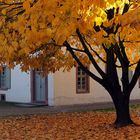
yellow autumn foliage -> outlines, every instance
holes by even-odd
[[[90,45],[90,50],[94,49],[104,60],[106,55],[102,46],[103,42],[108,49],[113,43],[113,45],[117,44],[119,40],[124,41],[125,47],[126,52],[128,57],[131,64],[136,62],[140,60],[140,6],[138,2],[134,1],[129,2],[129,0],[13,0],[1,0],[0,3],[0,54],[1,58],[0,63],[6,63],[7,65],[12,66],[15,64],[21,64],[22,69],[26,71],[32,67],[36,68],[40,68],[47,72],[51,71],[53,72],[63,67],[68,70],[75,64],[74,60],[72,59],[66,49],[62,49],[65,47],[63,44],[66,40],[73,46],[77,49],[82,49],[80,41],[77,37],[76,30],[79,29],[81,33]],[[114,16],[110,21],[108,19],[106,11],[113,8],[114,8]],[[89,60],[81,52],[77,52],[77,55],[82,58],[82,62],[86,64]],[[101,27],[103,26],[107,28],[113,27],[113,33],[108,35],[106,31]],[[131,5],[129,9],[126,13],[122,14],[125,4]],[[100,31],[95,31],[94,26],[98,26],[100,29]],[[93,57],[96,52],[92,52]],[[118,31],[117,29],[117,25],[119,25]],[[98,61],[99,58],[94,57]],[[114,33],[116,29],[118,32]]]

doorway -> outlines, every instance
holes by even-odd
[[[42,77],[44,76],[40,75],[39,71],[32,70],[31,73],[31,88],[32,98],[32,102],[37,103],[43,103],[48,104],[48,76]]]

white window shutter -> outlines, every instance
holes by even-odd
[[[11,87],[11,68],[10,70],[7,66],[5,70],[6,71],[6,75],[5,86],[6,89],[10,89]]]
[[[1,82],[1,87],[0,88],[4,90],[11,88],[11,71],[8,67],[4,67],[3,69],[3,73],[2,71],[0,75],[0,81],[1,79],[0,84]]]

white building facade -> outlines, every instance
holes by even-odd
[[[1,100],[10,101],[8,102],[27,103],[44,103],[48,105],[49,106],[68,105],[79,104],[87,104],[101,102],[106,102],[111,101],[111,99],[109,95],[103,87],[101,86],[96,82],[87,76],[84,72],[80,71],[80,69],[74,68],[69,72],[65,72],[59,71],[53,74],[49,74],[49,75],[45,77],[41,77],[38,73],[39,72],[32,71],[29,73],[25,73],[20,71],[19,67],[17,66],[12,70],[8,74],[8,77],[4,76],[7,74],[3,73],[3,79],[6,78],[5,83],[1,80],[0,84],[1,86],[3,82],[3,87],[6,87],[0,89]],[[139,81],[138,81],[131,95],[131,99],[140,99],[140,85]],[[10,81],[10,83],[8,82],[6,81]]]

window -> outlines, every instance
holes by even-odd
[[[82,70],[81,69],[78,65],[76,68],[76,89],[77,93],[88,93],[89,91],[89,76]]]
[[[2,90],[6,90],[11,88],[11,71],[8,67],[4,66],[2,72],[0,74],[0,89]]]

